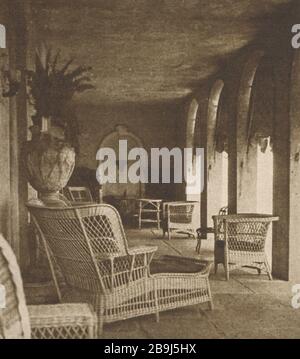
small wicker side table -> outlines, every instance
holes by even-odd
[[[34,339],[90,339],[95,338],[97,332],[96,329],[97,318],[89,304],[79,303],[72,303],[68,304],[40,305],[28,306],[29,316],[30,316],[31,336]]]
[[[151,199],[139,198],[141,199],[137,199],[138,203],[138,217],[139,229],[141,229],[143,221],[144,223],[148,222],[156,223],[157,225],[157,229],[160,229],[160,225],[161,219],[160,219],[162,200],[160,199]],[[142,216],[144,213],[153,214],[153,218],[143,218]]]

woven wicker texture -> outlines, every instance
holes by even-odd
[[[260,273],[262,269],[265,269],[271,281],[272,278],[271,271],[265,252],[265,245],[269,227],[272,222],[278,220],[278,217],[268,215],[256,214],[237,214],[235,215],[229,215],[213,216],[215,236],[215,271],[217,271],[218,264],[221,263],[225,266],[226,278],[229,279],[229,271],[232,269],[245,266],[257,268],[258,272]]]
[[[88,304],[74,303],[69,304],[43,305],[28,306],[31,325],[32,328],[31,333],[33,339],[47,339],[51,338],[60,339],[79,339],[94,338],[96,334],[96,325],[95,327],[96,320],[95,316]]]
[[[210,264],[206,267],[208,271],[189,274],[172,273],[151,275],[149,266],[157,247],[142,247],[128,248],[127,241],[120,217],[117,211],[114,207],[104,204],[93,205],[63,209],[29,207],[31,214],[44,242],[52,270],[53,278],[56,283],[59,297],[62,297],[54,269],[55,263],[60,267],[69,288],[66,298],[72,301],[88,301],[93,305],[98,315],[98,327],[100,336],[103,323],[154,313],[158,316],[158,311],[187,305],[205,302],[212,304],[208,278]]]
[[[171,233],[185,233],[192,236],[196,239],[197,233],[197,229],[200,224],[200,206],[198,202],[181,202],[165,202],[163,205],[163,234],[164,236],[166,231],[168,234],[168,239],[171,239]]]
[[[76,338],[94,338],[96,330],[96,322],[94,313],[91,309],[88,304],[69,304],[47,305],[30,306],[26,307],[22,281],[19,268],[14,253],[4,238],[0,234],[0,284],[4,285],[5,289],[5,308],[0,309],[0,338],[37,338],[53,339]]]
[[[22,282],[20,271],[14,253],[6,240],[5,240],[0,233],[0,284],[4,286],[5,290],[5,304],[4,308],[0,309],[0,337],[9,339],[12,338],[30,338],[30,328],[28,311],[25,303],[25,299]]]
[[[94,201],[90,191],[87,187],[75,187],[67,186],[66,188],[65,186],[64,192],[66,196],[69,200],[73,202],[77,202],[81,203],[82,202],[86,203],[88,202],[93,203]]]

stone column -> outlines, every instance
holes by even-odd
[[[11,217],[8,215],[10,206],[10,141],[9,100],[10,99],[2,97],[3,88],[2,87],[2,81],[0,81],[0,158],[0,166],[1,170],[0,183],[0,231],[8,241],[11,241]],[[6,35],[8,34],[9,24],[9,17],[8,8],[5,2],[0,2],[0,24],[4,25],[6,29]],[[1,54],[0,64],[1,70],[7,70],[9,67],[9,52],[7,48],[0,48],[0,56]],[[1,71],[0,74],[0,79],[4,79],[5,73]],[[6,46],[8,47],[8,42],[6,37]]]
[[[27,29],[26,24],[29,5],[19,0],[9,2],[8,12],[9,18],[10,35],[8,39],[9,53],[9,67],[12,74],[20,83],[20,87],[17,95],[10,98],[9,103],[9,120],[10,126],[9,131],[10,153],[10,159],[9,163],[10,169],[10,204],[8,214],[11,221],[10,238],[11,244],[19,260],[21,268],[25,268],[28,264],[28,255],[27,238],[28,220],[27,211],[25,204],[28,198],[27,189],[27,182],[22,159],[24,148],[27,138],[27,100],[25,76],[26,62],[27,36]]]
[[[290,199],[290,209],[289,211],[290,215],[289,222],[290,227],[289,236],[290,240],[289,247],[290,260],[289,267],[289,275],[290,279],[300,281],[300,203],[300,51],[295,51],[292,68],[290,100],[290,181],[289,187]]]
[[[300,278],[300,195],[300,83],[300,51],[295,51],[292,61],[288,56],[282,58],[278,58],[276,62],[275,73],[276,88],[275,117],[274,154],[274,213],[280,217],[279,221],[275,226],[273,242],[273,272],[275,277],[285,280],[294,280],[299,282]]]
[[[289,267],[290,273],[290,279],[294,279],[300,281],[300,204],[300,51],[295,51],[292,71],[292,77],[290,97],[290,174],[290,184],[289,188],[290,198],[290,246],[289,250],[290,256],[290,263]]]

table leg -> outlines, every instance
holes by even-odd
[[[142,202],[139,202],[139,214],[138,218],[139,224],[139,229],[141,229],[142,214]]]
[[[158,203],[157,208],[157,227],[159,231],[160,229],[160,206]]]
[[[197,240],[196,251],[199,255],[200,254],[201,248],[201,240],[200,238]]]

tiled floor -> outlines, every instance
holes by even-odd
[[[166,312],[160,313],[160,322],[156,323],[154,315],[104,325],[104,338],[115,339],[132,338],[183,338],[190,339],[213,338],[300,338],[300,310],[293,309],[291,305],[293,283],[274,280],[270,282],[265,274],[259,276],[255,270],[239,270],[232,272],[229,282],[225,281],[223,268],[219,265],[219,271],[217,275],[212,272],[210,276],[211,288],[215,307],[213,311],[209,311],[207,304],[192,306]],[[158,245],[157,255],[168,254],[199,257],[195,251],[196,241],[179,236],[169,241],[161,239],[161,232],[154,229],[131,229],[126,231],[130,246],[141,245]],[[202,243],[201,258],[213,260],[213,237]]]

